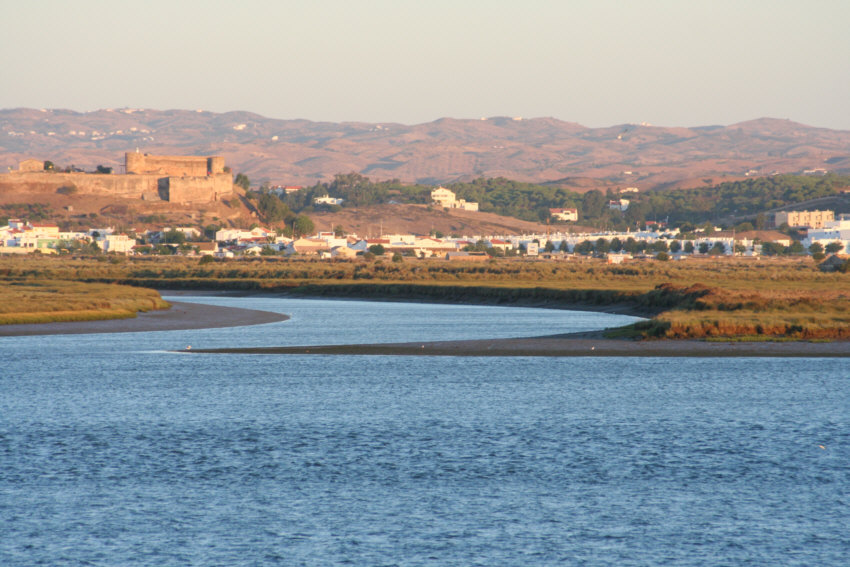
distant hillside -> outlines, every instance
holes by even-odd
[[[255,182],[308,185],[329,180],[337,173],[358,172],[375,180],[390,179],[433,184],[500,176],[521,181],[555,184],[581,191],[594,188],[637,186],[643,189],[700,186],[750,176],[824,169],[844,173],[850,172],[850,132],[816,128],[784,120],[765,118],[727,126],[676,128],[636,125],[591,128],[550,118],[514,119],[501,117],[476,120],[443,119],[419,125],[316,122],[272,119],[246,112],[213,113],[204,111],[119,109],[80,113],[66,110],[0,109],[0,166],[15,168],[20,159],[35,158],[91,169],[100,164],[121,169],[124,152],[138,150],[148,153],[222,155],[235,172],[244,172]]]

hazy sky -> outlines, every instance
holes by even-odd
[[[238,1],[0,0],[0,107],[66,108],[80,111],[126,107],[166,109],[245,110],[276,118],[345,121],[420,123],[443,117],[468,118],[491,116],[553,117],[594,127],[643,122],[666,126],[726,124],[767,116],[838,129],[850,129],[850,0],[623,0],[512,0],[242,0]]]

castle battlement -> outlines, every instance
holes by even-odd
[[[151,174],[167,176],[190,176],[199,177],[224,173],[224,158],[219,156],[159,156],[127,151],[125,155],[125,170],[127,174]]]
[[[73,187],[73,191],[82,194],[100,195],[151,201],[165,201],[183,204],[197,204],[214,202],[233,194],[233,182],[231,174],[226,171],[224,158],[219,156],[156,156],[129,151],[125,156],[126,174],[45,171],[42,160],[29,159],[21,162],[17,171],[0,175],[0,190],[16,190],[58,192]]]

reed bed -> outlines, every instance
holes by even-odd
[[[6,279],[0,287],[0,324],[40,323],[130,318],[135,317],[137,313],[160,309],[167,309],[170,305],[153,290],[123,285],[55,280]]]
[[[850,275],[820,272],[811,259],[693,259],[677,262],[640,261],[610,266],[600,260],[538,261],[523,259],[501,259],[480,263],[437,260],[322,261],[306,259],[263,258],[219,261],[202,264],[195,258],[176,257],[134,258],[116,261],[102,258],[14,257],[0,259],[0,281],[72,281],[91,284],[116,283],[152,288],[286,292],[314,295],[529,304],[553,306],[626,306],[653,319],[630,330],[633,335],[645,337],[682,338],[754,336],[806,338],[850,338]],[[119,303],[99,303],[89,292],[83,292],[94,305],[79,304],[83,311],[125,310]],[[139,311],[134,303],[125,309]],[[36,303],[48,300],[42,295]]]

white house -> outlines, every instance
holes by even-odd
[[[319,205],[332,205],[337,206],[342,205],[345,199],[339,198],[334,198],[327,195],[322,196],[314,198],[314,204]]]
[[[826,222],[823,228],[819,229],[812,229],[808,230],[807,237],[801,241],[803,246],[807,248],[815,243],[819,243],[825,248],[828,244],[837,243],[841,244],[844,248],[839,252],[846,252],[850,247],[850,215],[840,215],[837,220]]]
[[[98,238],[98,243],[104,252],[109,252],[123,254],[129,254],[137,243],[135,239],[131,239],[127,234],[108,234]]]
[[[615,210],[625,211],[628,209],[630,202],[628,199],[622,199],[618,199],[610,200],[608,204],[609,208]]]
[[[456,197],[455,193],[443,187],[439,187],[431,191],[431,199],[434,203],[446,208],[450,208],[454,207],[456,201]]]
[[[552,218],[559,221],[578,221],[578,213],[577,209],[573,208],[550,208],[549,211]]]
[[[457,199],[455,193],[443,187],[439,187],[431,191],[431,198],[433,203],[445,208],[452,208],[470,211],[479,211],[479,204],[476,202],[468,202],[463,199]]]

